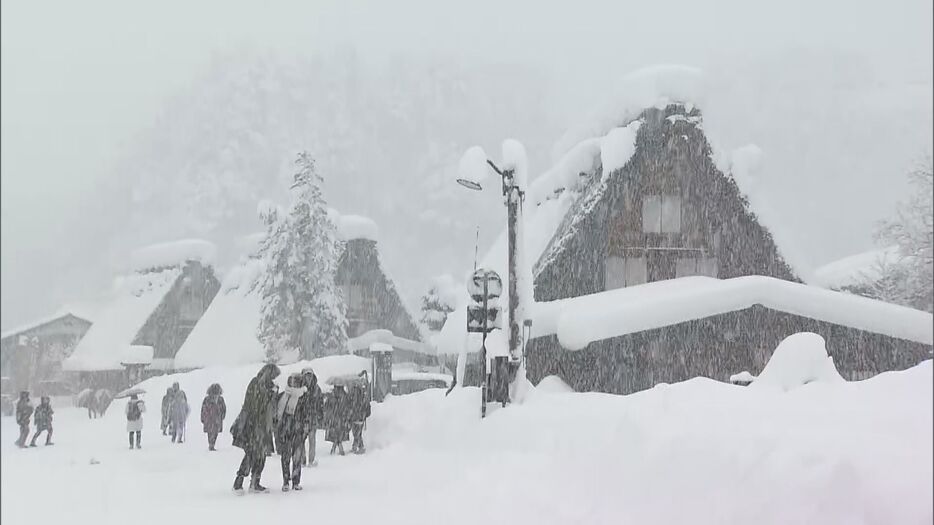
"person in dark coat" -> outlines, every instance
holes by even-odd
[[[365,448],[363,440],[363,431],[366,419],[371,415],[371,408],[370,403],[366,389],[360,385],[354,385],[351,390],[350,397],[350,422],[353,435],[352,453],[357,454],[361,454],[365,453]]]
[[[273,381],[281,373],[277,365],[271,363],[263,366],[258,373],[250,382],[247,388],[241,410],[232,427],[233,445],[244,450],[244,457],[237,472],[233,489],[241,493],[244,477],[251,475],[250,490],[256,492],[264,492],[268,490],[259,483],[265,463],[269,436],[272,432],[270,410],[276,394],[276,386]]]
[[[29,422],[34,410],[30,400],[28,391],[22,391],[16,406],[16,421],[19,426],[20,433],[18,438],[15,443],[20,448],[26,448],[25,443],[29,433]]]
[[[54,444],[51,442],[52,430],[52,420],[54,412],[50,404],[50,398],[47,396],[42,396],[40,400],[40,405],[35,410],[33,418],[36,426],[36,431],[30,443],[30,447],[36,447],[36,441],[38,437],[43,431],[47,432],[45,443],[46,446]]]
[[[290,491],[290,482],[292,490],[301,490],[301,455],[300,451],[303,447],[305,438],[303,417],[299,407],[301,400],[306,391],[301,374],[292,374],[288,379],[286,388],[278,397],[275,421],[277,442],[276,446],[280,456],[283,480],[282,492]]]
[[[190,407],[187,401],[187,397],[184,391],[179,388],[174,394],[170,412],[170,426],[172,430],[172,443],[183,443],[185,435],[187,419],[190,413]]]
[[[222,432],[223,425],[223,421],[226,415],[226,406],[225,401],[222,395],[223,391],[220,385],[216,383],[210,386],[207,391],[207,396],[204,398],[201,409],[201,421],[203,425],[203,429],[208,437],[209,451],[216,451],[215,445],[219,433]]]
[[[162,399],[161,412],[161,418],[160,427],[163,435],[167,435],[167,430],[169,426],[171,406],[172,406],[174,392],[173,388],[168,387],[166,393]]]
[[[316,440],[317,430],[323,426],[323,396],[316,376],[311,368],[302,369],[303,384],[307,389],[300,402],[301,417],[304,423],[304,432],[305,436],[302,441],[301,452],[302,465],[317,466],[316,455]],[[306,440],[308,444],[306,453],[305,444]]]
[[[334,454],[337,450],[341,456],[346,455],[343,446],[343,442],[349,440],[349,399],[342,385],[336,385],[328,396],[325,406],[325,416],[327,428],[325,437],[327,441],[332,443],[330,454]]]

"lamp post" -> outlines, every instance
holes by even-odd
[[[515,168],[501,169],[491,160],[486,159],[486,164],[502,178],[502,193],[505,198],[507,210],[507,238],[508,246],[507,250],[508,268],[508,313],[509,319],[508,342],[509,359],[511,367],[511,376],[515,373],[523,358],[521,341],[522,337],[519,318],[518,261],[517,255],[520,223],[518,219],[520,202],[524,199],[525,191],[517,182]],[[481,181],[474,178],[457,178],[459,184],[469,189],[477,191],[482,190]]]

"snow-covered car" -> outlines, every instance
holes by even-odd
[[[445,389],[449,387],[451,378],[445,375],[441,374],[421,372],[403,372],[405,373],[394,372],[391,387],[391,395],[402,395],[414,393],[433,388]]]

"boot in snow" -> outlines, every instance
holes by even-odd
[[[251,480],[250,488],[251,492],[259,493],[263,493],[268,492],[268,489],[260,484],[258,479],[254,479],[256,480]]]
[[[238,475],[235,479],[233,486],[233,489],[235,493],[242,494],[243,492],[243,483],[244,479],[243,477]]]
[[[303,490],[303,487],[299,484],[293,483],[292,488],[293,491],[299,491]]]
[[[287,482],[282,485],[282,492],[288,492],[290,489],[290,487],[288,482]]]

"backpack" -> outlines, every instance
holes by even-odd
[[[139,401],[135,401],[130,404],[128,409],[127,416],[128,421],[135,421],[140,419],[141,413],[139,406]]]

